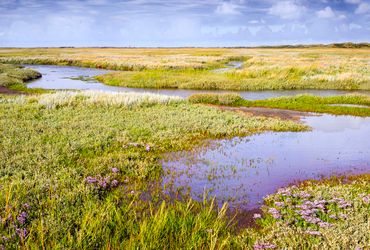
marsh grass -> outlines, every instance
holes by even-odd
[[[172,49],[119,48],[48,48],[42,49],[0,49],[0,62],[19,64],[38,64],[74,66],[130,71],[136,70],[153,69],[185,69],[194,68],[199,69],[212,67],[212,68],[221,66],[224,62],[228,62],[230,58],[236,57],[233,51],[225,49],[194,49],[190,48]],[[239,58],[244,58],[243,55],[238,55]]]
[[[85,105],[90,105],[120,107],[125,107],[129,108],[136,107],[152,106],[158,104],[166,104],[179,103],[185,101],[181,97],[161,95],[157,94],[143,93],[129,93],[115,92],[93,91],[83,91],[79,92],[67,91],[60,91],[54,93],[46,94],[39,96],[35,96],[34,98],[30,98],[29,102],[35,101],[44,106],[48,108],[56,108],[68,106]],[[24,98],[20,96],[21,101],[22,103]]]
[[[6,87],[10,88],[14,86],[19,86],[23,85],[28,81],[36,79],[41,77],[41,74],[36,71],[30,69],[26,69],[20,66],[13,65],[7,64],[1,64],[0,62],[0,86]]]
[[[191,95],[188,99],[191,103],[204,103],[218,105],[235,105],[239,103],[243,100],[241,96],[239,94],[235,93],[231,93],[215,94],[211,93],[207,94],[208,93],[204,93],[200,94],[195,94]]]
[[[243,136],[268,130],[281,131],[303,130],[308,128],[293,122],[248,116],[189,103],[185,101],[163,102],[161,96],[158,103],[147,105],[122,106],[120,102],[106,102],[105,96],[113,93],[88,92],[65,92],[43,95],[15,97],[0,97],[0,246],[9,249],[21,248],[30,249],[120,249],[248,249],[269,244],[281,248],[344,248],[367,247],[368,238],[369,178],[364,177],[343,181],[307,182],[295,188],[290,188],[293,194],[309,193],[309,201],[340,198],[351,203],[350,207],[336,207],[333,211],[339,215],[343,213],[347,218],[331,221],[331,228],[315,228],[303,224],[291,223],[293,219],[301,220],[292,206],[276,207],[276,201],[280,202],[285,199],[281,192],[266,198],[265,212],[258,221],[260,229],[242,229],[237,232],[234,226],[236,222],[227,217],[227,203],[218,209],[216,200],[205,198],[202,203],[186,199],[175,200],[161,192],[161,168],[158,161],[165,152],[191,149],[206,139]],[[276,219],[269,213],[270,208],[281,209],[282,218]],[[306,235],[307,229],[320,231],[321,236]],[[300,197],[291,196],[295,203],[304,202]],[[98,96],[99,103],[87,101],[93,96]],[[53,105],[69,98],[68,105]],[[110,99],[125,99],[127,95],[118,95]],[[135,99],[147,98],[143,95],[132,94]],[[52,107],[42,104],[42,100],[48,100]],[[232,95],[226,101],[236,97]]]
[[[231,99],[228,94],[215,94],[212,93],[208,94],[194,94],[188,98],[191,103],[200,103],[235,106],[252,107],[259,107],[285,109],[308,112],[325,113],[340,115],[370,116],[370,100],[369,96],[357,94],[337,96],[327,97],[323,97],[308,95],[301,95],[290,97],[283,97],[252,101],[243,99],[237,94],[233,94]],[[361,105],[362,106],[340,106],[340,104]],[[227,99],[227,102],[222,102],[223,99]],[[334,104],[339,104],[338,107]]]
[[[0,49],[0,61],[6,63],[53,64],[122,70],[127,72],[113,72],[97,78],[105,84],[117,86],[148,88],[212,89],[229,90],[256,90],[329,89],[358,90],[370,90],[370,66],[369,48],[345,48],[313,47],[311,48],[235,48],[231,49],[193,48],[163,49],[95,48],[64,48],[34,49]],[[223,68],[230,61],[243,61],[243,67],[223,73],[210,72],[211,69]]]
[[[249,49],[229,50],[236,55],[223,60],[217,61],[214,67],[211,61],[207,63],[208,67],[200,69],[188,68],[179,70],[171,69],[146,69],[141,71],[123,72],[113,72],[96,78],[100,81],[109,85],[130,87],[151,88],[207,89],[212,90],[282,90],[305,89],[331,89],[354,90],[370,90],[370,74],[368,49],[342,49],[306,48],[304,49]],[[221,68],[229,61],[239,60],[244,62],[242,68],[232,70],[222,73],[209,71],[210,68]]]
[[[305,126],[292,122],[249,116],[188,103],[184,101],[163,101],[162,97],[154,96],[157,101],[148,105],[133,105],[129,107],[122,105],[127,99],[125,94],[60,92],[55,94],[15,97],[0,96],[0,246],[7,248],[83,249],[100,248],[144,248],[148,249],[167,248],[217,248],[230,245],[233,231],[225,216],[226,207],[219,209],[210,200],[203,203],[191,201],[174,201],[161,192],[162,168],[158,160],[167,152],[192,149],[207,139],[243,136],[268,130],[278,131],[305,130]],[[144,95],[132,94],[137,103],[148,98]],[[96,97],[99,102],[88,103]],[[153,183],[160,186],[153,187]]]

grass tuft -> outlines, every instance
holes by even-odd
[[[195,94],[191,95],[188,99],[191,103],[203,103],[219,105],[235,105],[244,99],[238,94],[236,93],[212,94],[214,93],[203,93],[201,94]]]

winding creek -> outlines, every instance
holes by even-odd
[[[180,96],[185,98],[196,93],[211,93],[238,92],[243,98],[251,100],[265,99],[270,98],[284,96],[292,96],[300,94],[310,94],[320,96],[328,96],[352,93],[355,91],[329,90],[286,90],[264,91],[231,91],[209,90],[196,90],[174,89],[148,89],[132,88],[109,86],[101,83],[92,78],[92,77],[109,72],[106,70],[65,66],[39,65],[25,65],[28,67],[36,70],[42,74],[43,77],[28,84],[28,88],[61,89],[96,90],[126,92],[146,92],[159,94]],[[361,93],[370,95],[370,91],[361,91]]]
[[[171,187],[170,192],[182,187],[189,190],[190,195],[196,199],[202,199],[205,189],[211,195],[216,197],[219,202],[230,201],[232,206],[247,209],[252,209],[258,207],[264,196],[273,193],[278,188],[296,181],[342,174],[357,174],[370,172],[370,141],[368,137],[370,133],[370,118],[363,118],[347,116],[317,115],[308,115],[300,119],[312,128],[310,132],[285,132],[277,133],[269,132],[243,138],[213,141],[206,147],[199,148],[189,152],[180,152],[167,154],[162,162],[166,174],[163,179],[163,185]],[[146,92],[187,97],[191,94],[216,91],[165,89],[138,89],[108,86],[96,81],[91,77],[108,72],[104,70],[73,67],[38,65],[30,65],[29,67],[41,72],[44,77],[28,84],[28,88],[61,89],[88,89],[108,91],[121,91]],[[349,91],[321,90],[296,90],[294,91],[249,91],[239,92],[243,98],[253,100],[307,93],[322,96],[326,96],[353,93]],[[370,91],[360,92],[370,95]],[[218,93],[231,91],[217,91]]]

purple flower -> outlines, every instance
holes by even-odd
[[[308,198],[312,196],[308,193],[303,191],[300,192],[295,196],[303,198]]]
[[[283,202],[275,202],[274,204],[278,207],[282,207],[286,204]]]
[[[362,198],[363,202],[367,203],[367,205],[370,201],[370,194],[366,195],[362,194],[364,195],[359,196]]]
[[[310,209],[310,206],[309,206],[305,204],[301,205],[297,205],[294,207],[299,208],[303,210],[307,210]]]
[[[273,208],[269,208],[268,212],[276,219],[282,218],[281,217],[280,213],[277,209]]]
[[[258,219],[262,217],[261,214],[257,213],[256,212],[253,216],[254,219]]]
[[[303,216],[309,216],[313,214],[318,210],[316,209],[307,209],[303,210],[297,211],[297,213]]]
[[[347,219],[349,217],[345,214],[341,213],[340,215],[339,213],[339,217],[343,219]]]
[[[119,169],[117,168],[113,168],[110,170],[114,173],[118,173],[119,171]]]
[[[346,208],[352,206],[349,202],[340,202],[339,207],[342,208]]]
[[[323,228],[328,228],[332,226],[332,224],[325,222],[319,222],[318,225]]]
[[[22,238],[22,239],[26,237],[28,233],[26,229],[24,228],[20,228],[22,229],[17,228],[16,230],[16,234],[21,238]]]
[[[318,231],[310,230],[306,230],[305,232],[306,234],[318,236],[322,234]]]
[[[106,188],[107,188],[110,178],[109,175],[108,177],[101,179],[98,184],[99,184],[100,187],[105,189]]]
[[[282,195],[283,196],[290,196],[291,194],[291,192],[289,188],[284,188],[286,189],[282,188],[278,190],[277,193],[278,194]]]
[[[322,222],[319,218],[314,217],[310,216],[302,216],[303,219],[307,222],[312,224],[316,224]]]
[[[112,188],[113,187],[117,187],[119,183],[117,180],[113,180],[111,183]]]
[[[95,178],[90,176],[89,176],[87,177],[86,178],[86,182],[90,184],[93,184],[99,181]]]
[[[266,249],[273,249],[277,247],[273,244],[267,243],[259,243],[261,244],[256,243],[254,244],[254,248],[255,250]]]
[[[147,144],[146,147],[146,151],[149,152],[151,148],[150,145]]]
[[[26,221],[27,215],[27,213],[25,212],[21,212],[21,213],[17,218],[18,222],[23,225]]]
[[[30,209],[31,206],[27,203],[25,203],[21,206],[23,206],[23,208],[28,209]]]

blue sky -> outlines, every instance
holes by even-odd
[[[350,41],[357,42],[370,42],[370,0],[285,0],[281,1],[273,0],[169,0],[79,0],[0,0],[0,46],[17,46],[21,47],[44,46],[225,46],[245,46],[287,44],[310,43],[324,43]]]

